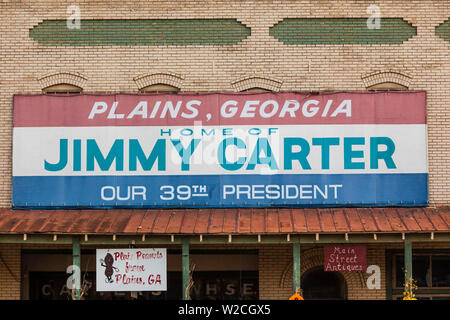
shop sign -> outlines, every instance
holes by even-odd
[[[366,253],[367,250],[365,245],[325,245],[324,248],[324,271],[356,271],[365,272],[367,268]]]
[[[426,92],[348,92],[319,94],[284,92],[283,93],[165,94],[130,94],[54,96],[50,95],[14,95],[13,167],[13,208],[123,208],[206,207],[242,207],[381,206],[423,206],[428,204]]]
[[[240,299],[247,300],[258,299],[258,272],[252,271],[242,271],[196,271],[192,272],[193,284],[190,291],[191,298],[195,300],[236,300]],[[180,282],[178,282],[178,288]]]
[[[154,248],[149,249],[96,249],[96,291],[167,291],[167,262],[166,249]]]

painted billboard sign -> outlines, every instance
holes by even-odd
[[[167,291],[167,260],[166,249],[154,248],[149,249],[96,249],[96,291]]]
[[[385,206],[422,206],[428,203],[426,92],[349,92],[322,94],[292,93],[161,94],[74,95],[68,96],[38,95],[14,95],[13,172],[13,208],[145,208],[192,207]]]

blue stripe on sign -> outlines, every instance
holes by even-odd
[[[17,176],[13,178],[13,208],[157,208],[180,207],[298,207],[337,206],[423,206],[428,204],[428,174],[305,174],[301,175],[200,175],[178,176]]]

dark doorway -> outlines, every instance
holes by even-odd
[[[302,282],[301,286],[303,290],[303,296],[305,299],[328,300],[342,300],[346,299],[346,283],[344,277],[338,272],[327,272],[323,271],[323,266],[320,267],[312,268],[305,273],[302,278]]]

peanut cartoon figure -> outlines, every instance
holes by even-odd
[[[108,283],[113,283],[112,274],[113,276],[114,271],[118,272],[120,270],[119,269],[113,266],[114,260],[113,256],[109,253],[107,253],[104,259],[100,259],[101,265],[101,266],[105,267],[105,275],[106,277],[105,282]]]

